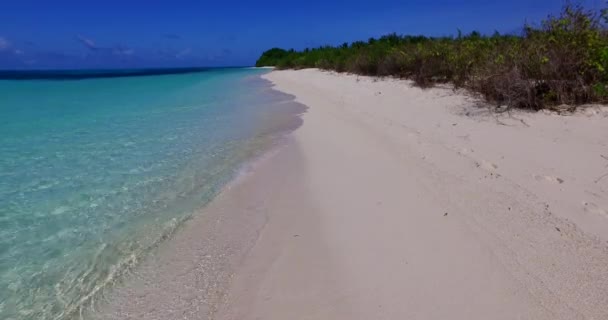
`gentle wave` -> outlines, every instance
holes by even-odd
[[[269,84],[257,77],[265,71],[252,69],[215,69],[210,71],[157,76],[90,79],[86,81],[0,81],[0,168],[0,319],[61,319],[80,318],[95,306],[107,291],[162,241],[170,237],[196,210],[208,203],[235,174],[244,163],[267,145],[277,123],[267,123],[270,114],[276,114],[281,103],[293,98],[272,91]]]

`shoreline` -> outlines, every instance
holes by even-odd
[[[494,115],[473,106],[472,99],[442,88],[424,90],[408,86],[407,81],[364,77],[311,70],[274,71],[262,77],[274,83],[274,89],[295,96],[295,101],[308,107],[301,126],[286,135],[281,144],[244,169],[201,213],[191,220],[152,257],[131,281],[130,288],[110,297],[115,309],[99,316],[105,319],[215,319],[220,320],[255,319],[513,319],[553,319],[602,318],[608,316],[608,278],[608,249],[603,231],[608,230],[608,218],[601,213],[608,199],[605,185],[592,182],[605,163],[589,156],[606,146],[597,133],[607,128],[608,108],[567,117],[542,113],[534,114]],[[558,152],[564,147],[579,153],[564,155]],[[577,197],[585,194],[590,198],[584,206]]]
[[[406,81],[330,73],[312,69],[296,71],[276,71],[263,76],[274,83],[276,89],[296,96],[296,100],[310,107],[303,116],[304,125],[292,134],[299,156],[296,176],[289,188],[271,198],[279,202],[268,206],[269,218],[259,238],[236,273],[228,291],[228,298],[215,319],[484,319],[566,319],[607,317],[608,251],[606,240],[608,217],[603,214],[608,198],[605,187],[594,182],[605,165],[599,154],[606,145],[600,133],[608,129],[608,109],[604,108],[566,117],[549,113],[498,115],[473,107],[475,101],[442,88],[424,90],[409,86]],[[573,151],[565,156],[561,149]]]
[[[256,124],[256,134],[246,148],[242,150],[245,160],[211,201],[195,211],[191,216],[180,223],[175,230],[151,249],[142,260],[114,285],[90,302],[92,310],[82,312],[95,319],[169,319],[178,318],[178,314],[188,314],[197,318],[201,313],[212,314],[222,298],[220,288],[228,284],[231,273],[249,247],[249,242],[255,242],[257,233],[264,225],[266,218],[256,207],[261,199],[268,197],[258,186],[272,184],[265,174],[258,178],[252,174],[276,157],[289,142],[291,132],[301,126],[301,115],[307,108],[268,85],[264,94],[285,96],[281,102],[272,102],[267,106],[272,112],[266,110],[253,120]],[[255,81],[269,82],[257,75]]]
[[[203,314],[210,318],[216,312],[216,308],[223,303],[224,293],[233,273],[251,247],[256,241],[268,218],[261,209],[260,202],[271,196],[258,186],[272,184],[270,177],[274,177],[273,173],[259,168],[269,168],[268,163],[273,163],[289,143],[287,137],[277,142],[243,165],[237,174],[210,203],[203,207],[184,223],[180,227],[170,238],[160,244],[142,263],[105,297],[100,309],[91,316],[95,319],[198,319]]]

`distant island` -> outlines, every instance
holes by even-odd
[[[410,79],[423,88],[439,83],[448,83],[457,88],[465,88],[481,95],[488,101],[498,106],[536,110],[558,107],[562,105],[572,106],[590,103],[602,103],[608,100],[608,30],[605,23],[608,19],[605,9],[599,12],[588,10],[581,6],[566,5],[558,16],[548,16],[537,28],[526,24],[521,35],[504,34],[496,33],[490,36],[475,32],[465,35],[460,32],[454,37],[403,36],[393,33],[380,38],[343,44],[339,46],[326,46],[300,51],[275,48],[265,51],[256,63],[257,67],[270,66],[285,69],[317,68],[373,76],[392,76]]]

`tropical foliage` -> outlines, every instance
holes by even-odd
[[[393,76],[411,79],[419,86],[426,87],[439,83],[450,83],[457,88],[465,88],[482,95],[490,102],[503,106],[538,110],[563,105],[576,105],[593,102],[606,102],[608,97],[608,33],[605,24],[606,12],[587,11],[583,7],[567,5],[558,16],[549,16],[537,27],[526,25],[520,35],[505,35],[497,33],[490,36],[475,32],[465,35],[459,34],[453,37],[406,36],[390,34],[377,39],[348,43],[338,46],[327,46],[299,51],[275,48],[264,52],[256,66],[274,66],[280,69],[316,68],[374,76]]]

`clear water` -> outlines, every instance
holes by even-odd
[[[270,91],[267,83],[255,77],[264,71],[252,69],[221,69],[183,74],[110,78],[96,78],[74,81],[46,80],[0,80],[0,319],[59,319],[70,318],[92,304],[95,297],[138,262],[156,244],[169,236],[181,222],[212,198],[248,158],[265,143],[264,121],[276,105],[291,98]]]

